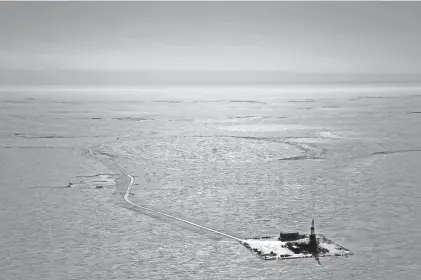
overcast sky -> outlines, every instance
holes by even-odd
[[[0,2],[0,68],[15,69],[152,70],[257,70],[323,73],[421,73],[421,2],[229,2],[125,2],[57,2],[39,3]]]

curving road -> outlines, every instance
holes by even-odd
[[[125,174],[130,180],[129,184],[127,188],[123,197],[126,202],[131,205],[138,208],[169,218],[186,223],[187,224],[203,229],[228,238],[233,239],[243,244],[243,239],[212,229],[192,222],[184,219],[179,218],[175,216],[171,215],[143,206],[130,201],[129,196],[135,180],[133,176],[131,175],[123,168],[112,159],[108,158],[108,159],[120,172]],[[95,156],[95,154],[90,148],[91,145],[88,145],[86,148],[91,156]]]

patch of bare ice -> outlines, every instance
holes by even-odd
[[[116,174],[96,174],[94,175],[78,176],[72,179],[69,183],[68,187],[83,187],[90,186],[88,187],[107,186],[115,186],[118,175]]]

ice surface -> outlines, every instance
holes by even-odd
[[[419,279],[419,255],[421,244],[418,240],[421,229],[420,154],[412,152],[400,153],[395,152],[421,149],[421,114],[407,114],[421,109],[421,92],[409,98],[404,91],[398,91],[395,99],[355,99],[335,92],[329,100],[308,103],[314,110],[300,109],[301,103],[287,103],[288,98],[278,94],[271,104],[257,106],[249,103],[199,102],[182,104],[151,102],[140,96],[132,102],[122,101],[123,95],[115,93],[115,102],[110,102],[102,95],[73,94],[63,95],[51,94],[38,102],[7,103],[0,115],[1,131],[0,206],[1,216],[0,233],[2,245],[0,257],[1,276],[5,279],[181,279],[384,279]],[[86,155],[85,147],[91,143],[94,147],[105,145],[117,161],[137,178],[131,200],[173,213],[181,213],[202,225],[243,237],[274,235],[281,229],[308,232],[308,217],[313,216],[329,238],[353,250],[356,256],[348,258],[329,258],[323,261],[323,266],[316,266],[313,260],[268,262],[260,260],[238,243],[217,237],[141,211],[134,211],[119,203],[128,183],[125,177],[118,178],[117,187],[91,182],[103,179],[92,178],[83,185],[76,185],[77,177],[118,172],[93,157]],[[245,120],[234,124],[246,125],[265,124],[306,126],[306,129],[235,131],[222,130],[213,120],[222,120],[246,115],[271,117],[263,120]],[[113,120],[116,116],[138,118],[143,116],[158,117],[151,121]],[[277,159],[302,155],[324,159],[315,161],[302,158],[281,161]],[[324,130],[339,135],[340,139],[319,137]],[[316,109],[323,105],[338,106],[338,110],[325,111]],[[264,91],[259,91],[259,100],[270,99]],[[171,121],[175,119],[193,119],[199,121]],[[75,187],[65,188],[68,182],[74,182]],[[168,90],[168,100],[176,97]],[[23,138],[14,133],[37,137]],[[59,135],[67,138],[48,138],[52,135]],[[103,185],[104,189],[94,189],[97,184]],[[394,152],[380,155],[375,152]],[[18,93],[10,98],[18,99]]]

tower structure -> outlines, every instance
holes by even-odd
[[[315,235],[314,224],[314,219],[312,219],[311,234],[312,235],[316,236]]]
[[[316,237],[314,226],[314,218],[312,221],[311,229],[311,233],[309,239],[309,246],[311,251],[316,252],[317,250],[317,246],[318,246],[317,242]]]

